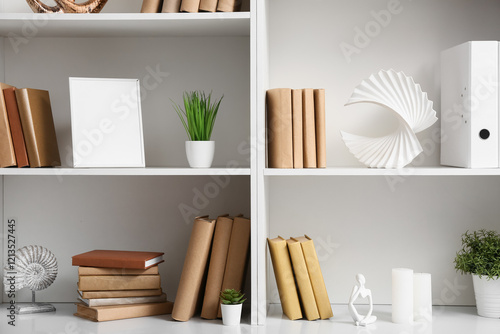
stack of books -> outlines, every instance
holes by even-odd
[[[0,83],[0,167],[49,167],[61,165],[49,95],[49,91],[27,88],[19,89],[4,83]]]
[[[118,251],[110,250],[94,250],[71,257],[73,265],[79,266],[78,271],[79,278],[78,285],[78,299],[76,316],[95,321],[104,321],[165,314],[171,313],[173,306],[172,302],[167,301],[166,294],[161,291],[161,280],[157,264],[163,262],[163,253],[151,252]]]
[[[307,236],[296,237],[286,240],[279,236],[273,239],[268,239],[268,244],[279,294],[282,306],[283,312],[289,319],[294,320],[305,317],[307,320],[326,319],[333,317],[333,313],[322,274],[314,244],[312,239]]]
[[[242,0],[143,0],[141,11],[141,13],[171,13],[186,12],[190,13],[205,12],[236,12],[241,10]]]
[[[268,168],[326,168],[326,141],[325,118],[325,89],[303,89],[277,88],[267,91],[266,104],[268,136]]]

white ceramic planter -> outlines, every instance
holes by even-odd
[[[493,279],[489,280],[484,276],[480,279],[478,275],[473,275],[473,283],[476,301],[478,315],[481,316],[491,318],[500,318],[500,279]]]
[[[185,141],[186,154],[187,158],[190,167],[195,168],[207,168],[211,167],[214,155],[214,141]]]
[[[238,325],[240,324],[242,308],[242,304],[238,304],[232,305],[221,304],[221,308],[223,325],[228,326],[233,326]]]

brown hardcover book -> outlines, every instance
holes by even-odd
[[[11,130],[6,102],[4,96],[4,94],[0,94],[0,167],[11,167],[17,165],[16,155]],[[0,82],[0,87],[2,90],[8,88],[13,87],[11,86]]]
[[[159,274],[158,266],[154,266],[147,269],[139,269],[117,268],[110,268],[88,267],[79,267],[78,272],[79,276],[100,276],[104,275],[109,276],[116,275],[120,276],[121,275],[155,275]]]
[[[302,89],[292,89],[292,124],[293,146],[293,168],[303,168],[303,135],[302,112]]]
[[[76,304],[77,306],[77,312],[73,315],[94,321],[104,321],[124,319],[148,316],[167,314],[172,313],[173,303],[168,301],[167,302],[157,303],[132,304],[128,305],[117,305],[107,306],[89,307],[81,303]]]
[[[217,220],[213,240],[212,250],[210,257],[208,274],[201,314],[201,317],[205,319],[216,319],[220,302],[219,297],[222,285],[228,252],[233,223],[233,219],[226,216],[220,216]]]
[[[83,298],[80,296],[78,296],[78,299],[87,306],[94,307],[100,306],[119,305],[135,304],[164,302],[168,300],[165,293],[157,296],[150,296],[130,297],[108,298]]]
[[[293,152],[292,129],[292,101],[291,89],[287,88],[272,89],[267,91],[266,101],[267,107],[268,148],[268,164],[269,168],[293,168]]]
[[[333,313],[322,274],[314,244],[312,239],[307,236],[292,238],[292,239],[300,243],[302,248],[310,279],[319,313],[321,319],[327,319],[333,317]]]
[[[18,168],[19,167],[29,167],[29,163],[27,150],[22,129],[21,121],[18,108],[17,103],[15,92],[16,87],[4,88],[3,92],[9,120],[11,133]]]
[[[60,166],[61,164],[51,107],[49,92],[45,90],[25,88],[15,90],[16,98],[29,160],[30,167],[41,167]]]
[[[314,96],[315,116],[316,138],[316,150],[317,168],[326,168],[326,135],[325,112],[325,89],[314,89]]]
[[[243,217],[235,217],[233,223],[224,274],[221,290],[229,289],[242,290],[244,286],[245,275],[248,263],[250,244],[251,220]],[[220,306],[218,308],[218,317],[222,317]]]
[[[218,3],[217,7],[217,11],[224,12],[236,12],[241,10],[241,8],[242,0],[219,0]]]
[[[134,276],[130,275],[128,276],[79,276],[78,289],[82,291],[99,291],[122,290],[138,290],[157,289],[161,288],[161,284],[160,275],[138,275]]]
[[[143,0],[142,6],[141,9],[141,13],[157,13],[161,12],[163,3],[163,0]]]
[[[153,296],[157,296],[162,294],[161,288],[159,289],[137,290],[125,290],[103,291],[85,291],[77,290],[79,295],[83,298],[89,299],[104,298],[117,298],[130,297]]]
[[[175,304],[172,313],[172,318],[179,321],[187,321],[195,314],[201,294],[203,278],[206,270],[208,259],[216,222],[215,220],[211,220],[206,217],[197,217],[194,221],[186,255],[175,300]]]
[[[163,2],[162,13],[176,13],[180,12],[181,0],[164,0]]]
[[[199,11],[199,8],[200,0],[182,0],[180,10],[180,12],[186,12],[195,13]]]
[[[72,266],[83,266],[107,268],[117,268],[140,269],[147,269],[164,261],[162,252],[125,251],[113,250],[95,250],[76,255],[72,257]]]
[[[303,120],[302,118],[303,125],[303,142],[304,168],[317,168],[316,147],[316,134],[315,117],[314,98],[314,94],[313,89],[303,89]]]
[[[200,0],[200,3],[199,10],[205,12],[216,12],[217,8],[218,0]]]
[[[290,320],[294,320],[302,318],[302,314],[291,263],[286,240],[278,236],[277,238],[271,239],[268,238],[268,244],[278,291],[283,311],[283,312]]]

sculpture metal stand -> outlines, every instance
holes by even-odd
[[[354,286],[352,291],[348,306],[351,315],[357,327],[358,326],[366,326],[375,322],[377,318],[376,316],[372,315],[373,309],[373,303],[371,291],[370,289],[365,288],[365,277],[361,274],[357,274],[356,278],[358,285]],[[359,315],[354,305],[355,300],[360,296],[364,298],[368,297],[369,307],[369,311],[365,316]]]

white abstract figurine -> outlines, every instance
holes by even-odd
[[[366,288],[365,287],[365,277],[361,274],[357,274],[356,279],[358,284],[354,286],[351,295],[348,306],[351,315],[357,327],[358,326],[366,326],[375,322],[377,317],[372,315],[373,309],[373,304],[371,290]],[[364,298],[368,297],[369,306],[369,310],[366,316],[359,315],[354,305],[354,303],[359,296]]]

